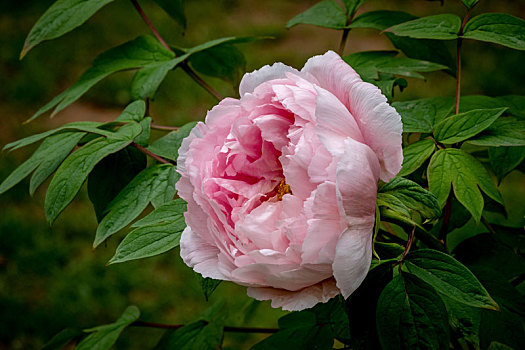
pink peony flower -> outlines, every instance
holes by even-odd
[[[372,240],[378,180],[388,181],[399,172],[402,161],[401,135],[402,127],[400,116],[376,87],[361,80],[358,74],[335,53],[330,51],[323,55],[311,57],[300,72],[280,62],[246,74],[240,84],[240,99],[226,98],[209,112],[204,123],[199,123],[183,142],[179,152],[178,167],[181,177],[177,185],[178,195],[189,203],[185,217],[187,226],[181,237],[180,252],[184,262],[205,277],[231,281],[248,287],[248,295],[259,300],[272,300],[272,306],[290,310],[302,310],[341,294],[346,298],[361,284],[369,269],[372,253]]]

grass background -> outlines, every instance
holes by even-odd
[[[85,328],[114,321],[127,306],[134,303],[142,310],[142,320],[171,323],[186,323],[197,319],[202,312],[215,303],[225,303],[230,313],[229,325],[274,327],[282,311],[271,308],[268,302],[255,303],[245,295],[245,288],[223,282],[208,303],[204,300],[197,277],[182,263],[177,250],[153,258],[105,267],[124,234],[117,235],[96,251],[90,250],[97,222],[84,188],[71,206],[67,208],[52,227],[47,226],[43,213],[44,189],[40,189],[32,199],[28,194],[28,183],[24,181],[0,198],[0,349],[37,349],[64,327]],[[59,39],[43,43],[31,51],[22,61],[18,59],[25,37],[39,16],[52,4],[54,0],[0,1],[0,146],[33,133],[43,131],[67,122],[82,120],[109,121],[116,117],[131,98],[129,88],[132,72],[118,73],[100,83],[79,101],[52,119],[42,117],[28,126],[21,123],[46,102],[75,81],[99,53],[149,31],[129,1],[117,0],[105,7],[83,26]],[[309,57],[338,47],[341,34],[337,31],[302,25],[286,31],[285,24],[292,17],[311,6],[317,1],[187,0],[188,29],[184,32],[151,0],[144,0],[140,3],[169,43],[189,47],[218,37],[262,35],[275,38],[238,46],[246,55],[247,71],[278,61],[300,68]],[[525,94],[525,53],[490,44],[465,41],[464,56],[463,93],[488,95]],[[157,124],[180,125],[191,120],[201,120],[216,101],[179,70],[169,74],[152,104],[151,113]],[[451,12],[462,16],[465,11],[459,0],[445,0],[443,7],[439,1],[409,0],[386,1],[369,0],[359,12],[381,9],[403,10],[420,16]],[[410,79],[408,88],[402,93],[396,93],[396,100],[454,94],[454,79],[444,72],[426,74],[427,81]],[[385,36],[374,30],[352,30],[345,53],[392,48]],[[521,201],[525,192],[523,174],[515,171],[500,186],[505,200],[514,210],[515,221],[522,224],[523,210]],[[116,349],[136,349],[151,348],[162,334],[158,329],[129,328],[117,343]],[[481,1],[473,13],[504,12],[524,17],[525,1]],[[34,150],[29,147],[19,151],[0,154],[0,180],[4,178]],[[226,348],[246,348],[262,337],[257,335],[239,335],[228,333],[225,339]],[[225,96],[236,96],[236,90],[218,79],[205,78]]]

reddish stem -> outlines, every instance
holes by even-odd
[[[150,151],[134,142],[132,142],[131,145],[139,150],[143,153],[153,158],[162,163],[167,164],[173,165],[174,164],[170,162],[156,154]]]
[[[167,131],[177,131],[181,128],[179,127],[175,127],[162,125],[152,124],[150,125],[152,129]]]
[[[242,327],[224,326],[223,328],[225,332],[248,333],[275,333],[280,329],[274,328],[247,327]],[[146,327],[168,329],[177,329],[181,328],[185,326],[184,324],[166,324],[150,322],[142,321],[137,321],[132,324],[132,326]]]

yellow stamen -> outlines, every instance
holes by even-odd
[[[292,194],[292,192],[290,186],[287,184],[286,183],[285,179],[283,178],[280,182],[277,187],[277,196],[278,200],[282,200],[283,196],[286,194]]]

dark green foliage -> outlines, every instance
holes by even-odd
[[[403,122],[404,163],[399,175],[387,183],[379,182],[373,244],[373,259],[365,281],[346,301],[339,295],[310,309],[289,313],[279,319],[279,330],[254,345],[253,349],[328,349],[345,347],[355,349],[518,349],[525,348],[523,282],[525,276],[523,210],[507,204],[506,189],[497,187],[511,171],[523,171],[525,136],[525,97],[514,95],[495,97],[473,95],[454,100],[452,91],[432,92],[433,97],[393,103]],[[46,193],[45,210],[48,221],[52,223],[80,191],[88,178],[88,195],[93,204],[98,223],[94,247],[130,226],[109,261],[110,269],[120,269],[123,262],[147,258],[173,251],[157,259],[174,258],[185,224],[186,203],[176,196],[175,185],[180,176],[175,167],[182,142],[197,123],[178,115],[171,125],[183,125],[180,129],[161,136],[150,129],[170,129],[152,125],[152,119],[162,114],[157,107],[150,116],[150,104],[165,92],[167,74],[179,67],[198,81],[193,71],[216,79],[210,85],[224,81],[236,88],[248,62],[236,45],[265,37],[224,37],[194,45],[192,32],[184,42],[192,47],[183,49],[171,35],[176,45],[169,47],[155,36],[140,36],[99,54],[89,69],[72,85],[36,112],[30,120],[54,108],[53,115],[75,102],[101,80],[118,71],[136,70],[121,104],[133,100],[114,122],[75,122],[7,144],[3,149],[12,151],[41,142],[34,153],[0,183],[0,194],[8,191],[33,172],[29,187],[31,195],[55,172]],[[390,101],[415,78],[426,79],[422,73],[444,71],[449,75],[428,74],[448,79],[455,77],[456,63],[451,48],[467,39],[485,41],[525,51],[525,20],[505,14],[483,13],[463,21],[455,14],[439,14],[419,18],[406,12],[379,10],[355,14],[367,0],[323,0],[288,21],[287,28],[306,23],[342,31],[344,38],[356,29],[373,29],[384,34],[398,51],[358,51],[343,57],[365,81],[376,85]],[[232,348],[224,333],[239,330],[230,323],[246,323],[259,301],[243,307],[230,319],[223,308],[212,307],[206,316],[195,318],[190,308],[169,296],[160,308],[170,309],[168,316],[190,309],[184,325],[156,326],[168,328],[155,349],[205,349]],[[84,23],[111,0],[57,0],[36,23],[25,41],[21,57],[41,42],[62,36]],[[130,306],[116,322],[82,331],[75,323],[52,339],[43,349],[59,348],[75,342],[78,349],[124,348],[116,340],[128,325],[148,325],[138,321],[139,309]],[[24,229],[11,225],[8,234],[0,235],[0,271],[17,275],[25,266],[13,265],[13,242]],[[182,29],[186,30],[185,0],[154,0]],[[17,296],[0,299],[0,306],[6,309],[6,334],[19,322],[9,315],[16,314]],[[64,248],[53,247],[42,260],[58,261],[51,268],[59,270],[66,264]],[[222,281],[198,276],[206,302]],[[196,294],[181,271],[184,285],[169,291],[181,295]],[[104,282],[92,294],[102,303],[108,283]],[[82,293],[86,293],[86,283],[68,275]],[[505,217],[511,211],[518,213],[519,224]],[[476,62],[465,62],[465,67],[478,74]],[[471,10],[478,0],[461,0]],[[222,4],[234,13],[236,1]],[[148,277],[166,272],[156,268]],[[135,326],[131,337],[143,334]],[[102,270],[96,270],[93,278],[97,281]],[[182,89],[186,83],[177,81],[176,88]],[[416,91],[411,96],[426,96]],[[364,9],[378,5],[371,2]],[[152,156],[148,167],[146,155]],[[467,85],[466,90],[479,91]],[[37,264],[43,270],[49,265]]]
[[[335,0],[323,0],[304,12],[296,16],[287,23],[287,28],[290,28],[298,24],[310,24],[333,29],[343,29],[346,25],[347,18],[345,12]]]
[[[392,280],[383,290],[379,298],[376,314],[378,334],[382,349],[449,349],[449,329],[446,309],[441,299],[431,286],[413,275],[406,273],[401,273]]]
[[[507,14],[491,13],[486,13],[473,18],[467,23],[464,30],[463,37],[477,40],[490,42],[506,46],[514,49],[525,50],[525,20]]]

